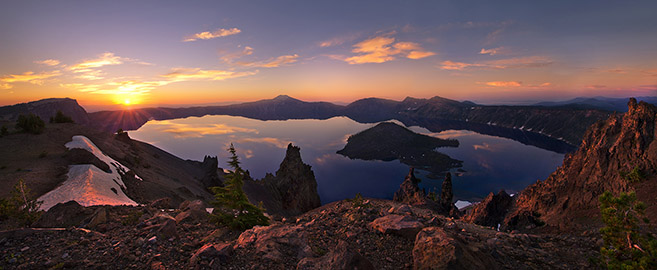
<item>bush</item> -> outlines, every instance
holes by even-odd
[[[635,192],[625,193],[620,193],[619,197],[614,197],[608,190],[599,197],[601,214],[605,227],[600,230],[604,243],[601,252],[603,263],[610,269],[657,269],[657,240],[650,235],[640,230],[639,221],[649,222],[645,216],[645,204],[637,200]]]
[[[22,129],[24,133],[25,132],[36,134],[38,134],[42,133],[45,128],[45,124],[41,118],[31,113],[28,115],[19,115],[18,120],[16,126],[17,129]]]
[[[9,131],[8,133],[8,129],[4,124],[1,128],[0,126],[0,137],[8,135]]]
[[[256,225],[269,225],[269,220],[264,214],[264,210],[261,205],[257,206],[250,203],[242,188],[244,179],[246,173],[239,165],[239,160],[233,145],[231,144],[228,150],[231,155],[228,164],[234,169],[227,176],[223,187],[212,187],[211,189],[216,199],[211,204],[215,207],[211,216],[213,221],[220,225],[228,226],[234,229],[242,230],[251,228]]]
[[[34,223],[40,216],[42,212],[39,209],[42,202],[32,198],[31,192],[22,179],[21,178],[12,191],[9,199],[0,199],[0,220],[15,219],[20,225],[25,226]]]
[[[633,183],[640,182],[646,178],[646,176],[641,169],[637,166],[635,166],[632,171],[628,172],[624,172],[622,171],[620,172],[620,176],[631,183]]]
[[[74,122],[71,117],[65,115],[60,111],[62,110],[58,110],[55,116],[50,118],[50,123],[74,123]]]

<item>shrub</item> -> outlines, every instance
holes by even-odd
[[[45,150],[41,152],[38,157],[40,158],[44,158],[48,155],[47,150],[46,152]]]
[[[605,225],[600,231],[604,242],[601,252],[603,263],[610,269],[657,269],[657,240],[647,233],[642,232],[638,223],[641,220],[648,222],[647,218],[645,218],[645,204],[637,200],[635,192],[625,193],[620,193],[619,197],[614,197],[608,190],[599,197],[602,219]]]
[[[244,179],[246,173],[239,165],[239,160],[233,145],[231,144],[228,150],[231,155],[228,163],[233,170],[226,175],[226,180],[223,187],[212,187],[211,189],[214,194],[215,199],[211,204],[215,207],[211,216],[213,221],[220,225],[228,226],[234,229],[242,230],[251,228],[256,225],[269,225],[269,220],[264,214],[264,210],[261,205],[257,206],[250,203],[242,188]]]
[[[8,133],[8,129],[4,124],[1,128],[0,126],[0,137],[8,135],[9,131]]]
[[[74,122],[71,117],[65,115],[60,111],[62,110],[58,110],[55,116],[50,118],[50,123],[74,123]]]
[[[19,115],[18,120],[16,126],[17,129],[21,129],[25,132],[36,134],[42,133],[45,128],[45,124],[41,118],[31,113],[27,115]]]
[[[646,176],[641,169],[637,166],[635,166],[632,171],[628,172],[624,172],[622,171],[620,172],[620,176],[631,183],[633,183],[640,182],[646,178]]]
[[[0,199],[0,220],[14,219],[21,225],[29,225],[35,222],[40,216],[42,212],[39,209],[42,202],[32,197],[30,189],[25,184],[21,178],[12,191],[9,199]]]

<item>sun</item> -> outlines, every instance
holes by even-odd
[[[130,99],[127,98],[123,100],[123,104],[127,106],[131,104],[132,103]]]

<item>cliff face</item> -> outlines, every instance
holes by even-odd
[[[300,148],[289,143],[287,148],[286,155],[275,175],[268,173],[263,180],[251,180],[245,181],[244,189],[249,197],[250,201],[254,203],[263,202],[268,213],[275,213],[288,216],[292,216],[300,214],[321,206],[321,202],[317,190],[317,183],[313,172],[310,165],[303,163],[300,153]]]
[[[508,228],[530,228],[545,222],[549,228],[561,230],[581,228],[587,225],[599,225],[598,197],[605,191],[610,191],[615,194],[628,191],[637,187],[639,199],[647,203],[649,207],[648,214],[654,207],[654,176],[657,171],[657,142],[655,135],[657,108],[645,102],[637,103],[635,99],[630,99],[628,104],[629,110],[623,117],[611,116],[608,120],[599,122],[591,126],[587,132],[579,149],[573,155],[567,155],[562,165],[544,181],[540,181],[528,187],[520,193],[511,211],[504,221]],[[632,184],[621,175],[633,170],[636,167],[648,177],[642,183]]]

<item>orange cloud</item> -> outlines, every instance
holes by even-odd
[[[270,68],[282,66],[291,64],[296,62],[299,56],[296,54],[292,55],[284,55],[264,61],[260,61],[248,62],[245,61],[234,63],[241,66],[250,67],[259,67]]]
[[[225,29],[221,28],[211,32],[207,31],[194,34],[183,39],[184,43],[185,42],[195,41],[200,39],[205,40],[228,36],[237,34],[241,32],[241,30],[237,28]]]
[[[381,63],[394,60],[396,55],[403,54],[410,59],[419,59],[435,55],[435,53],[423,49],[419,44],[411,42],[399,42],[395,43],[395,38],[384,35],[372,38],[358,43],[353,46],[352,52],[360,55],[358,55],[342,59],[350,64]]]
[[[522,86],[522,83],[517,81],[492,81],[490,82],[486,82],[485,84],[489,86],[500,87],[518,87]]]
[[[4,82],[1,87],[1,88],[5,89],[9,89],[13,87],[10,83],[23,82],[27,82],[33,84],[42,85],[44,82],[44,80],[53,77],[60,76],[61,72],[57,70],[50,72],[35,73],[31,71],[25,72],[23,74],[19,74],[15,75],[13,74],[0,78],[0,82]]]
[[[358,36],[357,34],[351,34],[353,35],[348,35],[340,37],[336,37],[328,40],[323,41],[318,43],[319,46],[323,48],[341,45],[347,42],[355,40]]]
[[[497,69],[522,68],[531,68],[544,67],[552,64],[554,62],[552,60],[546,57],[536,56],[531,56],[525,57],[510,58],[488,61],[469,63],[449,61],[442,61],[440,68],[444,70],[464,70],[470,68]]]
[[[97,68],[109,65],[117,65],[122,64],[126,60],[130,60],[128,59],[117,56],[110,52],[106,52],[93,59],[85,60],[80,63],[74,65],[68,68],[74,72],[88,72],[92,68]]]
[[[233,60],[236,59],[253,54],[254,50],[252,47],[246,46],[245,47],[242,51],[225,55],[220,58],[225,62],[230,63],[232,63]]]
[[[186,68],[178,68],[173,70],[169,73],[160,76],[170,80],[175,81],[203,80],[222,80],[246,76],[253,75],[257,73],[257,71],[249,72],[237,72],[222,70],[204,70],[197,68],[188,69]]]
[[[35,61],[33,62],[39,64],[43,65],[52,66],[56,66],[60,64],[60,62],[59,60],[51,59],[48,59],[40,61]]]

